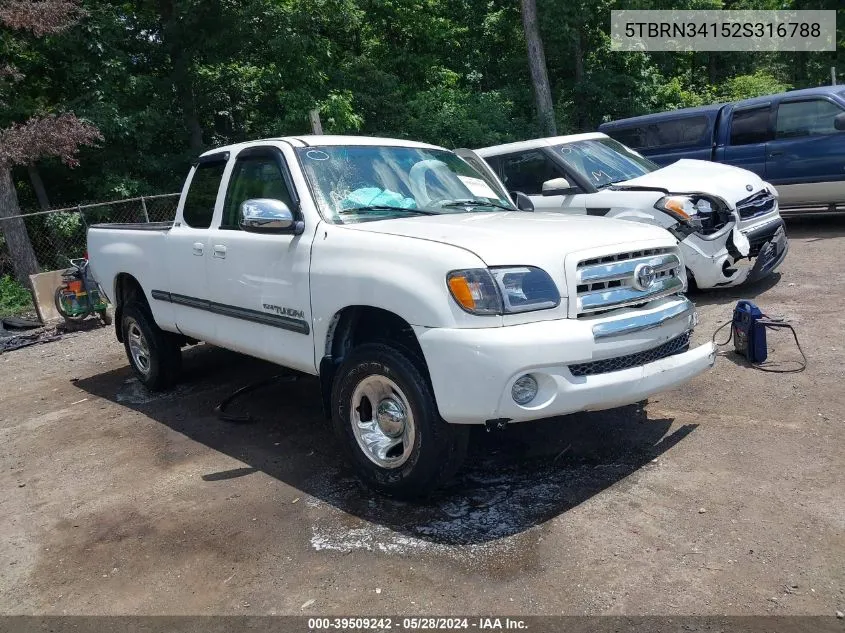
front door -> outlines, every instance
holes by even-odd
[[[586,214],[585,195],[577,190],[573,194],[544,196],[542,192],[542,183],[557,178],[567,178],[567,175],[561,167],[541,150],[533,149],[499,157],[505,186],[510,191],[519,191],[529,196],[534,205],[536,211],[550,211],[574,214]],[[569,177],[571,185],[577,185]]]
[[[781,205],[835,202],[845,202],[845,133],[834,128],[834,118],[845,110],[836,102],[820,97],[809,98],[785,100],[779,104],[776,115],[775,138],[767,144],[766,179],[777,187],[781,195]]]
[[[312,337],[309,281],[310,251],[316,226],[306,226],[303,234],[266,234],[242,231],[239,225],[239,210],[244,200],[262,198],[281,200],[301,220],[298,201],[282,151],[275,146],[249,148],[240,152],[234,163],[224,201],[220,224],[211,230],[208,275],[212,311],[216,315],[218,332],[228,348],[310,373],[315,373]]]

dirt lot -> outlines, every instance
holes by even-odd
[[[741,291],[694,295],[703,319],[696,336],[705,340],[739,297],[752,297],[770,314],[787,316],[797,327],[811,364],[803,374],[763,374],[726,355],[713,370],[685,387],[653,399],[646,405],[516,426],[500,434],[475,433],[467,465],[453,485],[427,504],[411,505],[385,500],[362,488],[345,467],[320,409],[315,382],[309,378],[257,392],[234,407],[256,416],[252,425],[218,421],[213,407],[235,389],[279,370],[267,364],[201,345],[187,352],[185,382],[173,393],[151,397],[134,380],[111,329],[101,329],[0,356],[0,612],[7,614],[434,614],[832,614],[845,610],[845,372],[842,361],[845,291],[845,219],[791,221],[792,250],[779,276]],[[769,336],[774,357],[786,365],[798,356],[785,332]]]

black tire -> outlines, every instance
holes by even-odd
[[[71,315],[64,311],[64,309],[61,303],[62,287],[58,287],[54,294],[54,301],[57,312],[68,322],[78,324],[85,320],[90,314],[90,310],[87,311],[78,315]]]
[[[176,337],[160,329],[156,324],[146,305],[133,301],[123,308],[121,318],[121,329],[126,352],[130,365],[141,383],[151,390],[156,391],[167,389],[177,382],[181,370],[182,354]],[[146,362],[141,361],[141,354],[133,354],[133,345],[137,344],[139,334],[145,347]]]
[[[367,485],[387,495],[404,498],[425,496],[454,476],[465,458],[470,430],[465,426],[448,424],[439,415],[432,389],[420,361],[405,351],[383,343],[367,343],[353,349],[336,372],[332,390],[332,419],[336,434],[345,448],[356,472]],[[407,403],[412,414],[413,440],[408,442],[408,455],[399,466],[385,467],[375,463],[360,444],[353,429],[353,413],[363,420],[365,415],[360,412],[361,406],[353,411],[353,398],[359,385],[369,377],[385,377],[400,389],[402,401]],[[375,421],[372,410],[375,405],[370,402],[368,418]]]

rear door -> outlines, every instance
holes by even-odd
[[[244,200],[262,198],[280,200],[291,210],[295,218],[302,220],[298,197],[282,150],[275,146],[245,148],[236,156],[223,200],[219,223],[211,231],[208,267],[211,307],[216,316],[218,336],[228,348],[314,374],[314,351],[311,333],[311,310],[309,284],[310,252],[317,223],[308,224],[301,235],[245,232],[239,226],[239,210]]]
[[[209,294],[207,278],[206,263],[210,256],[209,231],[218,201],[220,186],[228,158],[228,152],[202,158],[189,176],[186,193],[182,198],[180,219],[167,234],[166,251],[167,265],[169,273],[169,288],[153,289],[153,299],[170,301],[173,305],[176,325],[182,333],[200,340],[213,340],[215,332],[215,318],[205,307]]]
[[[801,204],[845,201],[845,132],[834,129],[834,118],[845,110],[843,106],[831,99],[818,95],[817,97],[785,99],[777,105],[775,120],[775,137],[767,146],[766,179],[778,187],[783,204]]]
[[[729,134],[727,144],[717,150],[717,161],[729,164],[752,171],[762,178],[766,178],[766,159],[767,143],[773,138],[773,111],[771,102],[733,110],[729,123]]]

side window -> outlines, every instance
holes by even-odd
[[[270,154],[238,158],[233,169],[226,196],[220,229],[239,229],[238,214],[241,204],[248,199],[263,198],[269,198],[282,201],[293,211],[293,205],[291,196],[283,176],[277,159]]]
[[[509,191],[518,191],[530,195],[542,195],[542,183],[548,180],[564,176],[562,172],[553,161],[540,151],[533,150],[517,154],[506,156],[501,159],[505,185]]]
[[[652,148],[667,146],[696,144],[701,141],[708,127],[708,118],[703,116],[698,116],[664,121],[648,126],[646,132],[645,147]]]
[[[225,160],[201,163],[197,167],[187,193],[183,209],[183,222],[193,228],[210,228],[219,187],[226,164]]]
[[[771,140],[769,129],[770,105],[764,107],[735,111],[732,118],[730,140],[730,145],[741,145],[761,143]]]
[[[609,131],[608,135],[612,138],[623,144],[635,149],[647,148],[645,137],[646,136],[645,129],[641,127],[632,127]]]
[[[779,139],[831,134],[839,132],[834,128],[834,118],[843,112],[841,108],[832,102],[822,99],[815,99],[805,101],[782,103],[778,107],[776,130],[776,138]]]

